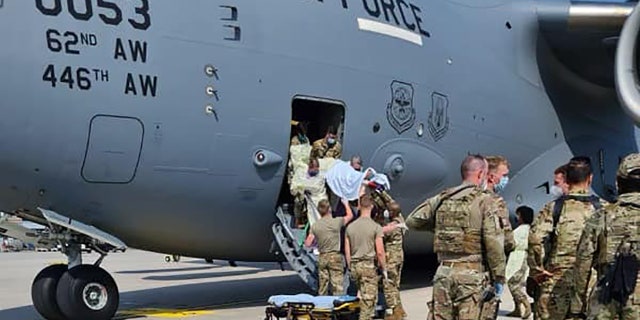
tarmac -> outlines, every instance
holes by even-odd
[[[224,319],[228,320],[245,319],[264,320],[268,297],[277,294],[310,293],[305,285],[292,270],[282,271],[278,263],[237,263],[237,267],[232,267],[225,261],[215,260],[213,264],[208,264],[202,259],[181,257],[180,262],[165,262],[165,255],[131,249],[124,253],[112,253],[107,256],[101,266],[113,276],[120,290],[120,307],[115,319]],[[46,265],[66,262],[64,255],[56,252],[18,252],[0,254],[0,320],[31,320],[42,319],[31,304],[30,286],[35,276]],[[431,297],[431,279],[435,271],[434,258],[425,256],[416,258],[409,257],[404,270],[401,295],[409,319],[426,319],[426,302]],[[513,309],[512,299],[506,288],[500,313],[504,315]],[[99,256],[95,254],[83,254],[84,263],[93,263]],[[500,315],[499,319],[511,319]]]

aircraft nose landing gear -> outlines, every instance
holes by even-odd
[[[41,271],[36,277],[32,285],[31,291],[34,307],[45,318],[49,320],[83,320],[87,319],[102,320],[112,319],[118,309],[119,301],[119,293],[117,285],[111,275],[99,266],[109,250],[104,250],[97,243],[109,245],[119,249],[126,248],[122,241],[95,228],[64,217],[54,212],[41,209],[44,217],[50,224],[52,237],[61,244],[62,252],[67,256],[68,265],[61,264],[49,266]],[[99,259],[92,265],[82,264],[82,256],[81,243],[101,254]]]
[[[103,269],[94,265],[78,265],[69,269],[67,265],[59,264],[50,266],[42,270],[36,277],[32,285],[31,291],[34,308],[45,318],[51,320],[58,320],[111,319],[117,311],[119,303],[119,291],[113,278]]]

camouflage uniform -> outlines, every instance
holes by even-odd
[[[320,253],[318,260],[319,284],[318,295],[328,295],[329,291],[329,284],[331,284],[332,290],[332,295],[337,296],[344,294],[344,266],[343,255],[339,252],[331,252],[327,253]]]
[[[318,260],[319,285],[318,292],[319,295],[328,295],[329,291],[329,283],[332,287],[332,294],[337,296],[344,294],[344,290],[343,286],[344,280],[344,263],[343,256],[340,252],[340,247],[341,231],[344,226],[344,217],[332,218],[329,213],[316,222],[311,228],[311,232],[317,240],[318,245],[318,249],[320,253]]]
[[[534,313],[536,319],[544,320],[549,319],[553,320],[562,319],[568,314],[571,297],[571,270],[575,261],[577,246],[587,220],[592,216],[596,209],[592,203],[573,199],[570,197],[587,197],[589,194],[587,190],[570,190],[568,197],[564,202],[556,228],[553,231],[553,212],[556,201],[548,202],[536,218],[529,234],[528,261],[531,276],[535,278],[544,270],[552,273],[553,275],[539,284],[538,296],[534,298],[535,304]],[[545,248],[545,241],[550,241],[546,238],[555,239]]]
[[[493,196],[475,185],[465,183],[460,186],[446,190],[418,206],[408,217],[407,224],[411,229],[435,231],[434,248],[440,262],[434,280],[432,318],[440,320],[450,319],[465,320],[475,320],[479,318],[482,293],[487,282],[483,261],[487,264],[491,281],[504,283],[506,257],[504,251],[504,235],[498,213],[499,208]]]
[[[384,243],[388,275],[388,280],[383,281],[383,289],[388,310],[389,309],[394,309],[402,305],[401,300],[400,291],[401,273],[403,266],[404,258],[403,241],[405,230],[401,228],[397,228],[390,233],[384,236]],[[404,223],[404,219],[401,214],[391,220],[391,223]]]
[[[383,236],[388,274],[388,280],[383,281],[383,290],[385,297],[387,308],[393,310],[397,307],[402,307],[400,292],[401,273],[404,260],[403,241],[405,230],[400,227]],[[401,213],[396,217],[392,217],[390,221],[386,221],[382,213],[384,210],[388,210],[388,206],[395,201],[386,191],[374,191],[371,194],[378,211],[377,221],[383,225],[394,223],[400,224],[405,222]]]
[[[312,145],[311,158],[321,159],[319,158],[332,158],[339,159],[341,156],[341,145],[338,141],[331,147],[328,146],[326,139],[322,138],[323,139],[316,140]]]
[[[514,239],[512,227],[509,218],[509,212],[506,203],[502,197],[493,191],[490,191],[498,208],[498,215],[500,219],[500,226],[504,232],[504,248],[506,256],[515,249],[516,244]],[[495,299],[485,302],[483,306],[481,319],[488,320],[492,320],[497,319],[497,314],[499,310],[499,299],[496,297]]]
[[[375,239],[382,236],[382,227],[368,217],[360,217],[353,222],[347,227],[346,236],[349,240],[351,256],[350,272],[352,278],[355,282],[359,292],[360,298],[360,311],[359,320],[371,320],[375,314],[375,307],[377,303],[379,278],[375,264]]]
[[[640,202],[640,193],[633,193],[620,194],[618,201],[599,210],[589,219],[578,246],[574,272],[574,292],[571,303],[571,314],[585,313],[587,305],[590,301],[590,313],[587,319],[596,319],[601,320],[618,319],[623,320],[640,319],[640,284],[635,284],[635,289],[624,306],[614,300],[605,305],[597,301],[602,289],[603,279],[614,260],[620,244],[640,241],[640,231],[638,227],[640,214]],[[619,167],[618,176],[625,177],[632,171],[640,168],[640,154],[633,154],[624,158]],[[587,280],[594,267],[598,275],[598,285],[589,301]],[[635,275],[637,283],[638,275]]]

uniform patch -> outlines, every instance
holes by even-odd
[[[444,137],[449,127],[448,106],[449,102],[447,96],[436,92],[432,93],[432,108],[428,120],[428,129],[433,139],[437,141]]]
[[[391,126],[400,134],[414,126],[416,114],[413,104],[413,98],[414,90],[411,84],[394,80],[391,84],[391,92],[392,94],[391,101],[387,106],[387,118]]]

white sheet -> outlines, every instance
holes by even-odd
[[[384,185],[388,191],[390,188],[390,184],[386,175],[376,173],[374,169],[368,168],[362,172],[360,172],[352,168],[349,162],[340,160],[336,160],[333,166],[326,174],[326,181],[333,193],[339,197],[351,201],[359,198],[359,190],[364,181],[366,172],[369,171],[373,172],[374,176],[371,180],[379,184]]]

